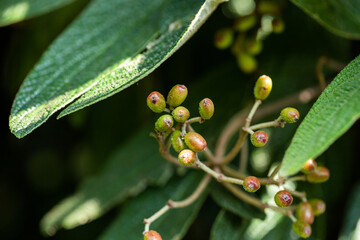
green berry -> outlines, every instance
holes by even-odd
[[[147,232],[144,235],[144,240],[162,240],[162,239],[159,233],[158,233],[155,231],[151,230]]]
[[[260,100],[264,100],[267,98],[270,93],[272,89],[272,79],[264,74],[257,79],[254,89],[254,95],[256,99]]]
[[[252,73],[257,69],[258,65],[257,60],[252,56],[243,52],[242,52],[237,55],[237,62],[238,66],[244,73],[248,74]]]
[[[245,178],[243,184],[243,189],[244,187],[245,191],[250,192],[255,192],[260,188],[260,184],[259,180],[255,177],[254,176],[250,176]]]
[[[153,112],[157,113],[161,113],[165,109],[166,105],[165,99],[164,99],[163,95],[156,91],[151,92],[147,98],[147,105]]]
[[[185,143],[191,150],[195,152],[199,152],[203,151],[207,144],[204,138],[199,134],[195,132],[189,132],[184,136]]]
[[[275,18],[274,20],[273,18],[272,24],[272,28],[274,33],[279,34],[283,32],[285,28],[285,25],[283,20],[279,18]]]
[[[227,29],[223,29],[219,30],[215,33],[214,43],[215,47],[222,50],[227,48],[231,46],[234,40],[234,33],[232,29],[228,28]]]
[[[257,17],[254,15],[249,15],[247,16],[241,17],[237,19],[236,19],[234,27],[235,30],[243,32],[250,30],[253,26],[254,27],[257,21]]]
[[[295,233],[299,236],[303,238],[307,238],[311,235],[312,231],[311,226],[307,223],[301,220],[297,220],[297,221],[293,223],[292,228]]]
[[[169,91],[167,98],[167,102],[169,105],[170,106],[174,108],[182,104],[185,100],[187,96],[188,92],[187,88],[183,85],[177,84]]]
[[[291,205],[293,200],[293,198],[291,194],[287,191],[286,190],[282,190],[278,192],[277,192],[274,197],[275,202],[277,206],[282,207],[287,207]]]
[[[296,211],[296,215],[298,219],[300,219],[305,222],[309,224],[312,224],[314,220],[314,214],[312,206],[309,202],[301,202],[298,206],[298,207]]]
[[[319,199],[312,199],[308,202],[311,204],[313,211],[314,215],[317,216],[318,216],[324,213],[326,209],[326,205],[325,202]]]
[[[250,137],[251,143],[256,147],[263,147],[268,141],[268,136],[266,132],[262,131],[255,131]]]
[[[170,137],[173,148],[176,152],[179,152],[185,149],[186,147],[185,143],[184,142],[181,137],[181,131],[177,130],[176,130],[171,134],[171,137]]]
[[[195,163],[196,159],[196,153],[189,149],[184,149],[186,150],[183,150],[179,153],[178,158],[179,161],[182,165],[189,166]]]
[[[281,10],[279,5],[276,1],[266,0],[262,0],[257,3],[257,12],[263,15],[265,14],[278,15],[280,11]]]
[[[164,132],[170,130],[173,126],[174,122],[172,116],[168,114],[165,114],[158,118],[158,119],[155,123],[155,129],[160,132]]]
[[[204,119],[208,120],[209,119],[213,116],[214,112],[214,105],[211,99],[207,98],[204,98],[204,99],[200,101],[199,106],[199,110],[200,116]]]
[[[307,179],[308,182],[315,183],[321,183],[325,182],[329,179],[330,175],[330,174],[329,170],[325,167],[321,166],[317,166],[315,170],[306,175]]]
[[[175,120],[176,121],[182,123],[183,123],[190,117],[190,113],[188,109],[184,107],[180,106],[178,107],[177,107],[172,111],[172,115]]]
[[[314,171],[316,169],[317,165],[316,161],[314,159],[311,159],[307,160],[303,167],[301,171],[305,174],[309,174],[309,173]]]
[[[288,107],[286,108],[285,108],[281,111],[280,116],[282,120],[288,123],[295,123],[300,117],[300,115],[297,109],[289,107]]]
[[[247,38],[245,41],[245,51],[251,55],[257,55],[262,51],[263,45],[261,40],[258,40],[254,38]]]

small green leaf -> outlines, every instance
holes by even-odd
[[[75,0],[16,0],[0,0],[0,27],[12,24],[17,22],[49,12],[62,7],[69,4]]]
[[[181,179],[171,181],[165,188],[161,189],[148,190],[130,202],[119,214],[110,227],[100,236],[99,240],[128,239],[142,239],[142,233],[144,230],[143,218],[148,218],[163,207],[167,202],[170,199],[177,201],[183,200],[191,195],[201,180],[203,174],[198,171],[193,171]],[[179,240],[184,236],[200,209],[207,195],[205,191],[195,202],[185,208],[175,209],[171,209],[151,224],[150,229],[159,232],[163,240]]]
[[[242,231],[241,220],[239,217],[223,209],[222,209],[217,216],[211,230],[211,240],[217,240],[221,239],[232,240],[240,240]]]
[[[230,212],[239,216],[242,217],[249,219],[254,218],[265,219],[265,213],[257,208],[254,207],[237,198],[233,195],[220,184],[216,183],[212,188],[211,193],[211,195],[215,202],[222,207]]]
[[[310,158],[316,158],[324,151],[338,138],[351,127],[354,122],[360,117],[360,110],[359,106],[360,98],[360,57],[359,56],[338,74],[331,84],[327,87],[313,106],[297,130],[291,143],[285,154],[279,175],[286,176],[294,174],[300,170],[306,161]]]
[[[291,0],[292,2],[303,10],[322,25],[332,32],[343,37],[354,39],[360,39],[360,1],[356,0],[323,0],[319,1],[309,0]]]
[[[171,175],[172,172],[170,166],[161,157],[159,153],[156,141],[147,134],[151,130],[147,129],[134,136],[127,144],[120,148],[114,153],[100,173],[94,177],[86,180],[75,194],[65,199],[46,214],[41,221],[41,229],[44,234],[49,235],[53,235],[61,227],[68,229],[84,224],[97,218],[102,215],[115,205],[123,201],[130,196],[134,196],[141,192],[146,188],[148,184],[164,184]],[[141,151],[138,150],[141,145]]]

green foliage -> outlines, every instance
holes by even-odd
[[[223,209],[222,209],[217,216],[215,221],[212,227],[211,234],[211,240],[225,239],[230,240],[240,240],[241,232],[242,229],[241,226],[239,217]]]

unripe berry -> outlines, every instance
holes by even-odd
[[[294,123],[299,119],[300,115],[297,109],[289,107],[287,107],[282,110],[280,114],[281,119],[288,123]]]
[[[308,202],[311,204],[313,211],[314,215],[317,216],[318,216],[324,213],[326,209],[326,205],[325,202],[319,199],[313,199]]]
[[[281,9],[279,5],[276,1],[262,0],[257,3],[257,11],[262,14],[267,14],[278,15]]]
[[[247,31],[253,27],[254,27],[257,21],[257,17],[254,15],[249,15],[247,16],[241,17],[237,19],[236,19],[234,27],[235,30],[243,32]]]
[[[307,179],[308,182],[315,183],[321,183],[325,182],[329,179],[330,175],[330,174],[329,170],[325,167],[321,166],[318,166],[315,170],[306,175]]]
[[[188,109],[184,107],[180,106],[178,107],[177,107],[172,111],[172,115],[175,120],[176,121],[182,123],[183,123],[190,117],[190,113]]]
[[[184,149],[186,150],[183,150],[179,153],[178,158],[179,161],[182,165],[189,166],[195,163],[196,159],[196,153],[189,149]]]
[[[258,65],[257,60],[252,56],[243,52],[242,52],[237,55],[237,62],[238,66],[244,73],[249,74],[253,72],[257,69]]]
[[[207,98],[204,98],[204,99],[200,101],[199,106],[199,110],[200,116],[204,119],[208,120],[209,119],[213,116],[214,112],[214,105],[211,99]]]
[[[164,132],[170,130],[173,126],[174,121],[173,120],[172,116],[168,114],[165,114],[158,118],[158,119],[155,123],[155,127],[157,131],[162,132]]]
[[[234,33],[232,29],[228,28],[227,29],[223,29],[219,30],[215,33],[214,43],[215,47],[222,50],[223,49],[225,49],[231,46],[234,40]]]
[[[245,178],[243,184],[243,189],[244,187],[245,191],[250,192],[255,192],[260,188],[260,184],[259,180],[255,177],[254,176],[250,176]]]
[[[293,200],[293,198],[291,194],[287,191],[286,190],[282,190],[278,192],[277,192],[274,197],[275,202],[277,206],[282,207],[287,207],[291,205]]]
[[[184,142],[181,137],[181,131],[178,130],[174,131],[171,135],[171,141],[173,148],[176,152],[179,152],[185,149],[186,147],[185,143]]]
[[[262,42],[261,40],[258,40],[254,38],[247,38],[245,41],[245,51],[251,55],[255,55],[259,54],[262,50],[263,47]]]
[[[297,221],[293,223],[292,228],[295,233],[299,236],[303,238],[307,238],[311,235],[312,231],[311,226],[307,223],[301,220],[297,220]]]
[[[178,84],[177,83],[169,92],[167,98],[167,103],[172,107],[176,107],[182,104],[186,98],[188,93],[186,86]]]
[[[204,138],[199,134],[195,132],[189,132],[184,136],[185,143],[189,148],[195,152],[199,152],[203,151],[207,144]]]
[[[283,32],[285,28],[285,24],[283,20],[279,18],[275,18],[274,20],[273,18],[272,24],[273,32],[277,34],[279,34]]]
[[[272,89],[272,79],[264,74],[257,79],[254,89],[254,95],[256,99],[260,100],[264,100],[267,98],[270,93]]]
[[[144,240],[162,240],[162,239],[159,233],[158,233],[155,231],[151,230],[147,232],[144,235]]]
[[[156,91],[151,92],[147,98],[147,105],[152,111],[156,113],[160,113],[165,109],[166,105],[165,99],[164,99],[163,95]]]
[[[304,165],[301,171],[305,174],[309,174],[309,173],[314,171],[316,169],[317,165],[316,161],[313,159],[309,159]]]
[[[298,206],[298,207],[296,211],[296,215],[298,219],[300,219],[309,224],[312,224],[314,220],[314,214],[313,209],[310,203],[308,202],[301,202]]]
[[[263,147],[268,141],[268,136],[266,132],[262,131],[255,131],[250,137],[251,143],[256,147]]]

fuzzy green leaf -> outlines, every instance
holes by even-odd
[[[240,218],[239,218],[235,215],[223,209],[222,209],[217,216],[211,230],[211,240],[217,240],[221,239],[232,240],[240,240],[242,231],[241,222]]]
[[[340,72],[332,82],[324,91],[309,112],[297,130],[291,143],[285,154],[280,171],[280,175],[285,176],[291,175],[299,171],[309,158],[315,158],[328,148],[332,143],[351,127],[354,122],[360,117],[360,110],[359,106],[360,98],[360,57],[359,56]]]
[[[10,119],[10,129],[18,137],[23,137],[42,124],[55,112],[76,100],[71,106],[63,111],[60,117],[106,98],[124,89],[144,77],[155,69],[189,39],[217,6],[221,0],[185,0],[181,1],[173,0],[136,0],[94,0],[84,11],[50,47],[45,53],[39,62],[25,80],[17,95],[12,108]]]
[[[292,2],[303,10],[322,25],[332,32],[343,37],[354,39],[360,39],[360,1],[356,0],[323,0],[319,1],[307,0],[291,0]]]

